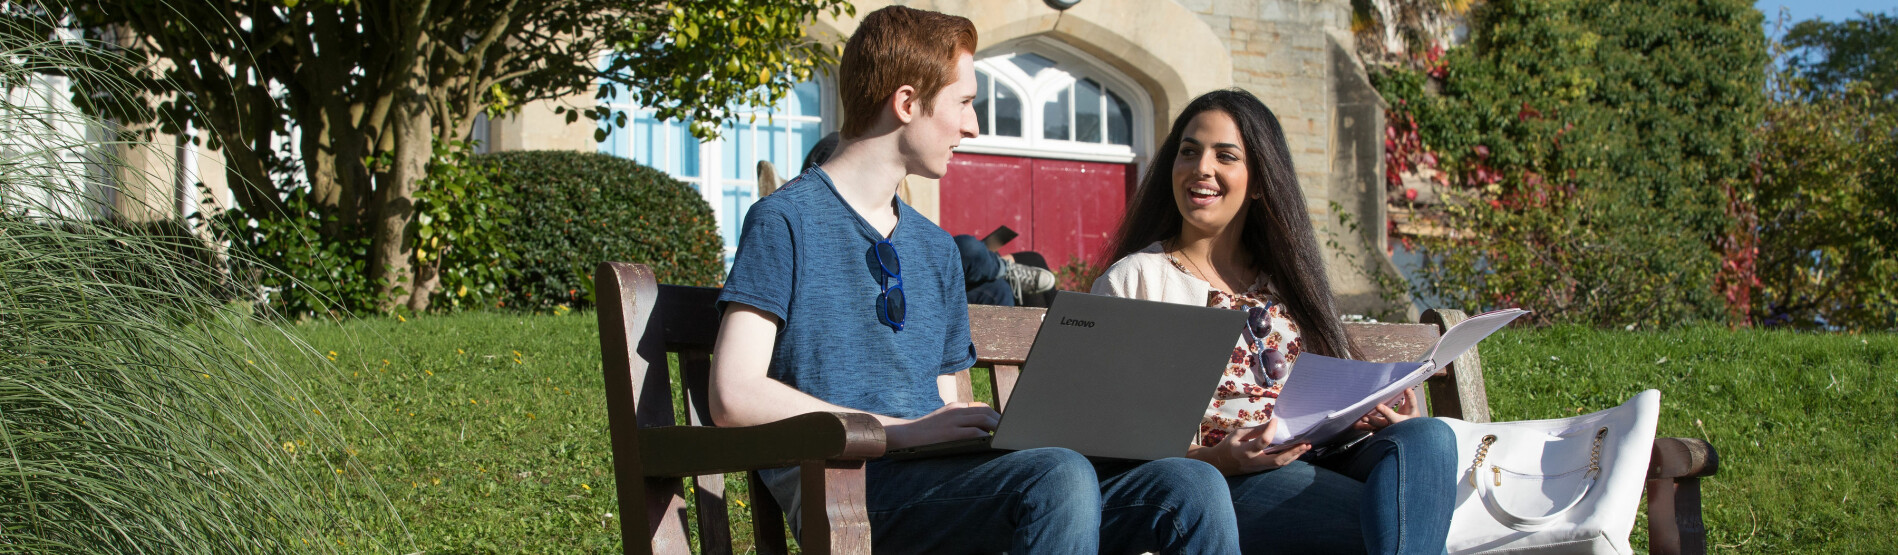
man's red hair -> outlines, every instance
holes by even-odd
[[[956,79],[956,57],[962,53],[975,54],[977,33],[971,21],[962,17],[898,6],[890,6],[868,14],[845,46],[839,66],[839,96],[842,109],[841,138],[851,139],[861,136],[873,125],[883,105],[901,86],[914,86],[923,115],[931,114],[933,100],[941,90]]]

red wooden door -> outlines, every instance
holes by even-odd
[[[1033,250],[1041,253],[1053,267],[1058,268],[1069,263],[1072,256],[1094,264],[1124,215],[1125,200],[1126,165],[1105,163],[1038,159],[1034,161],[1035,200],[1032,213],[1036,237]]]
[[[1096,258],[1118,224],[1125,208],[1129,166],[1121,164],[958,153],[954,157],[940,187],[941,226],[952,234],[965,234],[982,237],[1004,224],[1020,235],[1001,250],[1006,253],[1028,250],[1039,252],[1057,269],[1075,257],[1100,265]]]
[[[952,158],[946,174],[939,184],[940,226],[953,235],[972,235],[978,238],[984,237],[1001,225],[1006,225],[1019,235],[1001,250],[1005,253],[1031,249],[1035,238],[1031,219],[1033,196],[1032,160],[1027,158],[956,153]]]

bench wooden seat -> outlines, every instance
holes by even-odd
[[[714,307],[718,289],[660,285],[645,265],[604,262],[596,273],[599,325],[621,526],[626,553],[690,553],[688,526],[695,526],[703,553],[732,552],[724,473],[747,472],[754,547],[762,555],[788,552],[781,509],[753,471],[758,469],[798,465],[802,467],[803,553],[869,553],[871,541],[864,496],[864,462],[885,452],[884,430],[873,418],[856,413],[811,413],[752,428],[712,428],[707,399],[711,352],[721,314]],[[1646,489],[1651,554],[1702,554],[1707,549],[1701,516],[1698,479],[1717,472],[1717,454],[1706,441],[1688,438],[1657,438]],[[1039,327],[1043,309],[970,306],[971,329],[980,362],[972,372],[988,373],[991,397],[1002,411]],[[1422,324],[1347,324],[1347,333],[1360,358],[1373,361],[1412,360],[1429,348],[1441,331],[1465,318],[1459,310],[1427,312]],[[1478,350],[1473,350],[1426,383],[1423,398],[1431,414],[1479,422],[1490,421]],[[676,414],[667,357],[677,356],[683,414]],[[971,371],[958,374],[960,399],[974,400]],[[696,503],[697,522],[688,523],[685,496],[689,490]]]

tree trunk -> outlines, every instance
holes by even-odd
[[[420,180],[425,176],[427,163],[432,153],[432,126],[423,89],[413,88],[399,92],[389,132],[393,134],[393,163],[377,191],[377,213],[374,219],[370,266],[371,276],[378,288],[378,309],[385,312],[406,304],[415,291],[411,267],[412,248],[406,240],[406,232],[414,212],[413,194]]]
[[[438,289],[440,285],[440,278],[439,269],[441,262],[438,258],[415,266],[413,282],[417,285],[408,300],[408,307],[411,311],[420,312],[427,310],[430,305],[430,299],[434,290]]]

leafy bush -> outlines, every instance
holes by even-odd
[[[313,198],[310,187],[289,188],[280,214],[255,214],[236,207],[219,214],[213,229],[246,256],[239,258],[232,272],[259,284],[265,305],[279,314],[295,317],[344,312],[374,311],[379,299],[367,266],[371,235],[354,231],[336,210],[325,209]],[[459,141],[437,143],[425,177],[417,183],[415,217],[406,236],[425,282],[414,286],[429,302],[410,301],[412,309],[484,307],[493,305],[505,283],[514,254],[508,246],[507,226],[513,221],[510,188],[489,179],[485,169],[470,164],[472,145]]]
[[[1070,260],[1055,271],[1057,278],[1057,290],[1087,292],[1091,291],[1094,283],[1107,269],[1106,265],[1093,264],[1079,256],[1071,256]]]
[[[226,210],[217,216],[213,230],[241,256],[232,262],[232,272],[240,278],[255,282],[260,289],[260,300],[269,310],[284,316],[297,317],[338,312],[369,310],[376,306],[377,293],[368,276],[366,262],[370,239],[366,234],[348,234],[352,239],[329,239],[321,232],[324,227],[344,227],[338,214],[320,209],[307,188],[291,190],[283,204],[285,213],[275,215],[250,213],[241,209]]]
[[[493,171],[492,179],[513,189],[513,205],[518,211],[509,230],[509,243],[520,257],[501,299],[502,306],[527,310],[587,307],[593,305],[593,270],[602,261],[620,261],[650,264],[661,282],[710,286],[721,282],[723,245],[710,207],[693,188],[657,170],[605,154],[558,151],[524,151],[481,155],[474,160]]]
[[[414,259],[424,282],[418,287],[417,294],[428,294],[426,303],[411,299],[411,308],[424,309],[428,307],[455,309],[494,306],[513,271],[511,265],[518,257],[510,244],[509,230],[516,213],[513,190],[506,181],[491,179],[487,168],[471,164],[472,144],[452,140],[447,144],[436,144],[428,175],[418,184],[415,220],[413,224]],[[427,283],[432,278],[440,283]]]
[[[1519,306],[1537,309],[1539,318],[1605,325],[1655,325],[1743,316],[1751,262],[1743,201],[1753,175],[1748,165],[1763,104],[1765,52],[1759,12],[1744,1],[1662,2],[1547,0],[1495,0],[1475,11],[1471,45],[1451,51],[1442,66],[1425,73],[1393,69],[1376,80],[1392,109],[1389,121],[1414,125],[1429,153],[1407,160],[1438,167],[1440,203],[1418,207],[1423,223],[1444,233],[1404,238],[1425,254],[1416,296],[1466,308]]]

